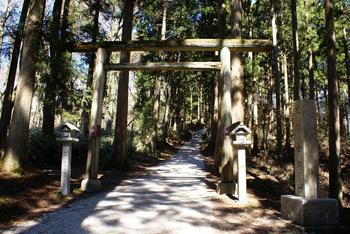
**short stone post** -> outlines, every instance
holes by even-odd
[[[89,132],[89,144],[87,160],[85,179],[81,182],[81,190],[89,192],[93,192],[101,189],[101,183],[97,177],[99,160],[100,140],[100,136],[102,113],[103,97],[104,87],[106,76],[106,71],[103,66],[108,62],[108,58],[107,51],[102,48],[98,48],[96,55],[96,59],[94,71],[93,76],[93,87],[91,112]]]
[[[59,136],[56,139],[57,141],[62,142],[62,151],[61,172],[61,183],[60,190],[62,195],[66,195],[70,194],[70,189],[71,169],[71,163],[72,147],[72,142],[76,142],[80,141],[76,138],[72,137],[72,133],[74,132],[78,132],[79,130],[77,127],[69,123],[65,122],[58,127],[58,132]]]
[[[232,143],[235,148],[237,148],[237,156],[238,186],[238,199],[241,204],[246,204],[247,202],[247,195],[246,174],[246,147],[248,147],[253,143],[247,139],[247,135],[251,133],[250,129],[249,129],[244,125],[242,123],[238,122],[239,123],[233,125],[234,129],[232,130],[231,135],[234,139]]]
[[[316,227],[321,226],[325,226],[338,225],[339,219],[338,203],[336,199],[322,198],[318,198],[319,194],[319,159],[316,112],[316,105],[314,100],[299,100],[293,103],[293,122],[294,144],[295,178],[295,195],[281,195],[281,205],[282,217],[289,219],[305,227],[310,226]]]

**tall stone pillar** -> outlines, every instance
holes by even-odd
[[[317,122],[316,105],[314,100],[300,100],[293,103],[293,124],[295,171],[295,195],[306,198],[317,198],[319,193],[319,148],[317,133]]]
[[[322,198],[318,198],[319,194],[319,157],[317,131],[316,110],[316,105],[314,100],[299,100],[293,103],[293,123],[294,145],[295,177],[295,195],[281,195],[281,207],[282,217],[291,220],[297,224],[304,226],[306,232],[313,231],[318,232],[318,228],[324,226],[336,226],[339,222],[339,218],[338,203],[336,199]]]

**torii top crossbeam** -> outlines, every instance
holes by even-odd
[[[127,41],[105,41],[93,43],[87,42],[66,44],[65,49],[71,52],[91,52],[95,51],[99,48],[103,48],[109,51],[218,51],[226,46],[230,51],[245,52],[267,52],[271,50],[272,44],[270,40],[260,39],[185,39],[183,40],[149,40],[145,41],[141,40]]]

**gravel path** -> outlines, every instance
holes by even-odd
[[[113,191],[97,194],[88,198],[74,202],[67,207],[59,209],[52,213],[46,214],[38,221],[29,222],[20,227],[4,232],[8,233],[128,233],[191,233],[222,233],[243,232],[247,233],[266,232],[293,232],[289,223],[279,219],[275,212],[259,206],[257,201],[251,206],[241,207],[233,200],[223,195],[219,195],[211,188],[207,186],[207,179],[203,159],[199,150],[200,137],[203,132],[198,131],[193,134],[192,140],[185,145],[170,159],[154,167],[149,168],[146,175],[139,177],[127,179],[123,185],[115,187]],[[257,200],[249,194],[248,201]]]

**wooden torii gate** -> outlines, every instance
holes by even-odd
[[[220,99],[219,114],[222,124],[218,125],[218,132],[221,133],[231,125],[231,116],[235,106],[231,107],[231,63],[230,52],[267,52],[271,50],[272,44],[270,40],[252,39],[187,39],[183,40],[141,41],[106,41],[95,43],[78,43],[68,44],[65,49],[71,52],[96,52],[96,57],[93,80],[90,132],[95,133],[89,135],[89,146],[85,178],[82,182],[81,189],[85,191],[95,191],[101,189],[101,184],[97,177],[99,160],[100,142],[100,138],[99,131],[94,131],[94,129],[99,129],[101,125],[103,98],[103,94],[106,76],[106,72],[110,70],[136,70],[159,71],[165,70],[194,71],[204,71],[215,70],[220,71]],[[210,62],[173,62],[139,63],[109,64],[108,53],[114,51],[216,51],[220,51],[220,61]],[[220,159],[220,171],[227,165],[232,168],[234,157],[232,150],[228,151],[222,150],[219,155]],[[220,190],[225,190],[224,193],[233,193],[234,189],[234,181],[227,183],[232,178],[222,173],[221,180],[225,186]],[[227,144],[231,144],[230,138],[225,136],[220,138],[223,142],[223,149]],[[226,187],[229,183],[229,188]]]

